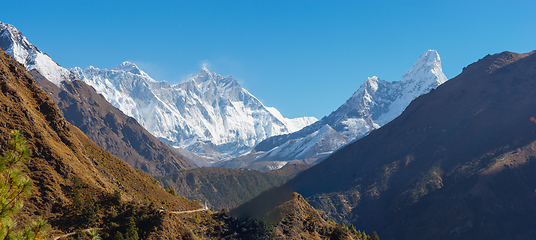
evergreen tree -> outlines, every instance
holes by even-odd
[[[169,186],[165,188],[166,191],[171,194],[175,196],[177,196],[177,194],[175,190],[175,189],[170,186]]]
[[[370,237],[371,240],[379,240],[379,236],[377,234],[375,230]]]
[[[129,219],[129,222],[127,226],[127,229],[125,234],[125,238],[131,240],[139,240],[138,232],[138,228],[136,227],[136,223],[133,216],[132,215]]]
[[[46,233],[50,227],[45,220],[40,219],[24,229],[17,228],[16,223],[11,217],[16,215],[23,205],[24,198],[29,196],[31,192],[32,186],[30,179],[22,175],[21,167],[28,159],[31,155],[31,152],[19,131],[11,131],[11,140],[9,144],[10,150],[8,150],[4,156],[0,157],[0,239],[46,239]]]
[[[92,240],[101,240],[101,238],[98,233],[98,230],[94,229],[92,229],[87,232],[91,239]]]
[[[118,230],[115,234],[113,239],[116,240],[124,240],[124,238],[121,232],[119,231]]]

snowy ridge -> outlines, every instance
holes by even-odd
[[[299,139],[295,139],[288,141],[282,145],[275,148],[261,155],[256,158],[257,161],[267,160],[274,161],[283,156],[285,157],[280,160],[300,159],[315,158],[319,154],[331,153],[331,151],[346,142],[343,136],[326,124],[320,129],[311,134]]]
[[[274,108],[265,107],[260,101],[239,85],[237,81],[231,76],[224,77],[215,73],[211,73],[205,68],[182,83],[171,85],[164,81],[155,81],[133,63],[125,62],[118,67],[112,70],[89,67],[84,70],[77,68],[72,69],[82,80],[92,86],[112,104],[129,116],[133,117],[144,127],[155,136],[172,146],[186,149],[199,155],[211,157],[215,159],[225,159],[245,153],[252,149],[257,143],[271,136],[290,133],[298,130],[316,121],[316,118],[307,118],[289,119],[285,118]]]
[[[47,54],[43,53],[26,39],[18,29],[11,25],[0,22],[0,47],[9,55],[22,64],[27,68],[27,71],[36,70],[47,79],[61,88],[61,81],[70,81],[73,76],[71,75],[70,71],[62,67],[52,60]]]
[[[441,61],[439,56],[435,50],[429,50],[422,54],[409,70],[403,76],[401,81],[388,82],[375,76],[367,79],[353,95],[342,105],[338,109],[319,121],[295,133],[282,136],[271,137],[257,145],[256,151],[266,151],[263,155],[258,156],[256,161],[286,161],[298,159],[311,158],[328,153],[365,136],[373,130],[385,125],[401,114],[413,99],[425,94],[448,80],[442,72]],[[339,134],[341,139],[335,137],[333,133],[325,130],[327,126]]]
[[[318,120],[314,117],[304,117],[291,119],[285,118],[282,115],[276,108],[270,107],[265,107],[270,113],[280,121],[284,123],[288,127],[290,132],[295,132],[301,129],[305,126],[307,126],[317,121]]]
[[[389,107],[389,111],[381,116],[375,121],[380,125],[384,125],[392,120],[401,114],[409,104],[413,100],[421,95],[429,92],[448,80],[442,71],[441,61],[438,53],[434,50],[428,50],[427,52],[423,53],[415,63],[412,68],[407,71],[404,75],[401,83],[402,87],[402,92],[397,99],[392,102]]]

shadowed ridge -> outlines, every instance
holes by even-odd
[[[500,125],[505,134],[510,130],[505,130],[516,124],[506,124],[502,117],[510,118],[528,129],[530,123],[524,120],[531,118],[528,110],[521,113],[524,117],[502,116],[505,111],[511,111],[511,107],[504,103],[499,106],[498,100],[494,97],[505,98],[513,93],[504,92],[508,88],[502,88],[497,81],[504,78],[500,76],[489,78],[489,73],[485,73],[485,78],[481,77],[483,71],[493,68],[495,72],[511,63],[530,56],[526,61],[531,61],[536,57],[533,53],[520,54],[508,52],[504,52],[488,56],[468,66],[461,74],[442,85],[435,90],[414,100],[399,117],[379,129],[372,132],[366,137],[354,143],[334,154],[323,162],[304,172],[290,182],[297,184],[296,188],[302,190],[305,197],[309,195],[307,186],[315,186],[316,190],[310,192],[329,192],[349,189],[338,181],[323,179],[324,175],[341,176],[334,179],[339,179],[347,174],[354,175],[364,175],[374,167],[387,163],[392,159],[405,156],[419,146],[430,145],[441,140],[451,141],[457,148],[456,155],[462,155],[458,150],[467,151],[462,142],[451,139],[435,139],[430,142],[424,142],[429,133],[439,134],[444,130],[463,138],[475,146],[482,142],[473,142],[469,137],[478,133],[459,132],[462,128],[467,129],[471,126],[484,125]],[[501,124],[482,120],[491,119],[478,116],[487,111],[496,115],[494,120],[500,119]],[[529,88],[520,88],[527,96],[531,96]],[[480,131],[496,129],[489,127],[485,129],[479,126]],[[516,127],[523,136],[525,132],[521,127]],[[533,85],[527,77],[524,83]],[[503,70],[507,72],[500,75],[508,75],[511,70]],[[523,97],[517,97],[516,102],[522,101]],[[354,176],[345,181],[354,181]],[[507,82],[517,77],[511,76]],[[459,126],[462,122],[466,126]]]
[[[298,193],[289,191],[284,187],[277,187],[266,191],[254,199],[232,210],[230,214],[235,217],[251,219],[259,219],[272,230],[272,237],[265,236],[266,239],[354,239],[359,239],[346,227],[328,220],[323,212],[315,209],[307,203],[306,199]]]
[[[286,184],[281,186],[272,188],[268,190],[263,192],[251,200],[233,209],[229,212],[231,216],[242,218],[251,218],[264,219],[271,223],[275,223],[282,220],[278,218],[266,219],[268,213],[270,212],[278,206],[292,199],[294,195],[291,189]]]
[[[206,167],[177,172],[163,177],[155,177],[166,187],[171,186],[179,196],[183,196],[189,199],[198,201],[212,206],[216,209],[230,209],[253,198],[262,192],[275,186],[281,185],[302,171],[310,167],[310,165],[301,164],[303,165],[289,165],[277,170],[265,172],[242,169],[231,169],[220,167]]]
[[[36,80],[37,84],[44,90],[59,107],[67,120],[79,128],[97,144],[116,156],[124,160],[131,165],[154,176],[160,176],[170,174],[176,171],[197,168],[195,164],[164,143],[159,140],[142,127],[135,119],[127,116],[108,102],[90,86],[81,80],[75,80],[68,82],[63,82],[62,89],[46,79],[35,69],[29,72]]]

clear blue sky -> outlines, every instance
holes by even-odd
[[[35,45],[65,68],[92,66],[111,69],[127,60],[135,63],[155,79],[178,83],[199,70],[206,63],[209,70],[224,75],[232,75],[249,91],[266,105],[279,109],[285,117],[315,116],[319,119],[335,110],[348,99],[367,77],[377,76],[388,81],[399,80],[425,50],[434,48],[440,54],[445,75],[450,79],[460,73],[463,67],[489,54],[505,51],[526,52],[536,49],[536,0],[444,1],[295,1],[291,0],[205,1],[25,1],[3,1],[0,8],[0,21],[14,25]]]

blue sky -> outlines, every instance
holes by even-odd
[[[319,119],[335,110],[349,98],[367,77],[375,76],[388,81],[399,80],[423,52],[429,49],[436,49],[441,56],[444,74],[450,79],[460,73],[462,68],[486,55],[504,51],[527,52],[536,49],[536,0],[462,1],[275,1],[202,1],[49,1],[11,1],[2,3],[0,21],[14,25],[36,46],[65,68],[94,66],[98,68],[113,69],[124,61],[134,62],[156,80],[166,80],[173,84],[178,83],[199,70],[205,63],[210,71],[225,75],[232,75],[249,91],[267,106],[276,107],[286,117],[315,116]]]

